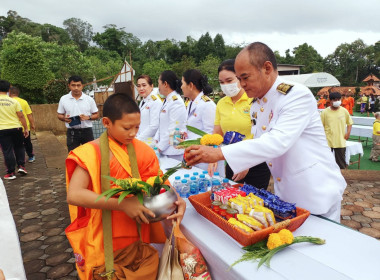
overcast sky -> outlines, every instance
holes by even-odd
[[[102,32],[105,24],[115,24],[119,27],[125,27],[125,31],[132,33],[144,42],[150,39],[155,41],[167,39],[184,40],[188,34],[197,39],[208,30],[213,38],[218,33],[222,34],[227,44],[240,44],[261,41],[269,45],[273,50],[277,50],[284,56],[286,48],[290,50],[305,42],[312,46],[324,57],[334,52],[337,46],[343,43],[351,43],[360,37],[367,45],[371,45],[380,40],[380,0],[368,0],[364,1],[352,0],[237,0],[133,0],[59,0],[1,0],[0,9],[0,15],[6,16],[8,10],[14,10],[21,16],[42,24],[47,23],[62,27],[63,20],[73,17],[79,18],[90,23],[95,32]]]

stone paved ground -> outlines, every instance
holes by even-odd
[[[25,268],[28,280],[57,279],[77,279],[72,250],[64,234],[64,230],[70,223],[66,200],[64,162],[66,155],[66,149],[52,133],[43,132],[37,134],[38,140],[33,141],[36,154],[36,162],[25,164],[29,175],[22,177],[18,176],[16,180],[4,182],[7,192],[11,209],[18,231]],[[347,226],[380,240],[380,171],[371,171],[345,170],[344,175],[349,184],[345,192],[342,207],[342,223]],[[0,161],[4,161],[1,154]]]

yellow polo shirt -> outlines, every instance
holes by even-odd
[[[380,133],[378,133],[380,130],[380,122],[379,120],[375,120],[373,124],[373,134],[376,135],[380,136]]]
[[[30,132],[30,123],[28,118],[27,115],[32,114],[32,111],[27,101],[19,97],[12,97],[15,99],[20,103],[24,117],[25,117],[28,129]]]
[[[245,135],[247,137],[244,139],[252,139],[251,128],[252,124],[251,123],[250,110],[251,104],[253,99],[248,97],[245,92],[235,104],[232,101],[231,97],[225,96],[217,103],[215,120],[214,124],[221,126],[224,135],[228,131],[235,131]]]
[[[0,130],[2,130],[16,128],[22,127],[22,126],[17,115],[17,112],[21,112],[22,110],[20,103],[16,100],[6,95],[2,94],[0,96]]]

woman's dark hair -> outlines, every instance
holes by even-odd
[[[212,87],[208,84],[208,80],[206,76],[201,74],[200,70],[194,69],[190,69],[186,71],[185,71],[183,75],[184,80],[188,85],[191,81],[199,91],[204,91],[202,92],[206,95],[210,94],[213,91]]]
[[[4,80],[0,80],[0,92],[8,92],[10,87],[10,83],[8,81]]]
[[[103,117],[108,117],[111,121],[113,123],[117,120],[118,120],[122,119],[123,115],[124,114],[141,113],[137,104],[131,97],[126,94],[122,93],[115,93],[117,94],[113,94],[107,98],[104,104],[103,111]]]
[[[160,80],[164,83],[165,82],[167,82],[170,88],[178,93],[180,93],[182,92],[181,87],[181,81],[179,80],[174,72],[170,70],[166,70],[162,72],[160,76]]]
[[[150,86],[153,86],[153,83],[151,77],[148,75],[141,75],[137,78],[136,82],[137,81],[140,79],[145,79]]]
[[[234,62],[235,64],[235,59],[229,59],[224,61],[219,65],[218,69],[218,73],[219,73],[224,70],[230,71],[234,73],[235,73]]]

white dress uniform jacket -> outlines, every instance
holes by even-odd
[[[335,220],[339,219],[341,201],[346,183],[327,144],[326,138],[317,108],[315,99],[309,89],[302,85],[296,84],[288,90],[289,84],[283,84],[279,77],[263,98],[255,101],[251,107],[254,139],[222,147],[222,152],[232,169],[235,173],[245,170],[266,160],[274,179],[275,192],[282,200],[293,203],[300,207],[307,209],[313,214],[325,215],[329,218],[329,213],[334,212]]]
[[[187,117],[187,113],[185,105],[183,100],[179,94],[175,91],[172,91],[166,98],[161,108],[159,115],[159,127],[155,136],[154,139],[157,143],[156,145],[163,155],[180,155],[184,153],[184,149],[177,149],[170,145],[169,139],[171,134],[172,134],[177,126],[181,132],[187,131],[185,126]]]
[[[140,127],[138,132],[136,138],[143,141],[150,137],[154,137],[157,131],[159,124],[159,114],[162,106],[162,102],[161,98],[156,95],[152,92],[140,102],[139,109],[140,107],[141,120]]]
[[[216,104],[208,97],[203,94],[201,91],[196,98],[188,104],[187,109],[187,125],[190,125],[210,134],[213,134],[215,116],[216,108]],[[188,130],[188,139],[196,139],[200,137],[199,135],[195,134]]]

